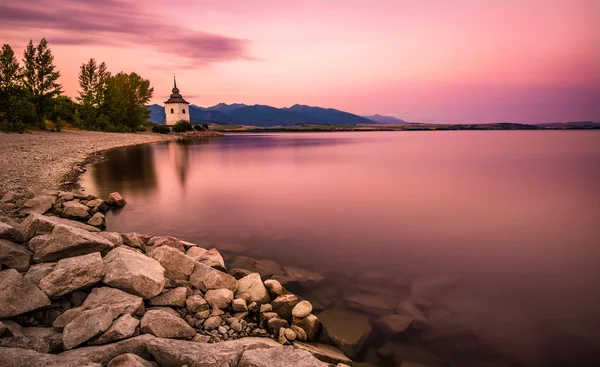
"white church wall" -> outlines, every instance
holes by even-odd
[[[181,103],[169,103],[165,105],[166,125],[174,125],[177,121],[182,120],[190,121],[189,110],[189,105]],[[170,111],[173,110],[173,113]]]

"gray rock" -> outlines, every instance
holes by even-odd
[[[110,343],[130,337],[134,335],[136,327],[139,325],[140,321],[128,314],[125,314],[114,321],[111,325],[105,332],[89,341],[88,344],[93,345],[100,345]]]
[[[194,270],[189,279],[191,284],[204,292],[208,290],[226,288],[234,292],[237,290],[238,285],[237,280],[228,274],[208,266],[196,262],[195,265]]]
[[[232,311],[237,312],[243,312],[248,311],[248,309],[247,304],[245,300],[240,298],[237,298],[232,301]]]
[[[64,209],[61,214],[61,217],[69,219],[80,220],[87,220],[90,218],[90,214],[88,212],[88,207],[78,202],[74,201],[68,201],[63,204]]]
[[[187,294],[187,289],[184,287],[178,287],[173,289],[154,297],[150,299],[150,304],[156,306],[164,306],[181,307],[185,306],[186,302]]]
[[[290,347],[281,347],[283,348],[253,349],[244,351],[237,367],[283,367],[291,366],[302,367],[328,367],[328,364],[320,361],[307,351]]]
[[[257,273],[252,273],[238,280],[238,288],[236,293],[236,297],[244,299],[248,303],[255,302],[260,305],[260,304],[269,303],[271,299],[268,292],[263,283],[259,274]]]
[[[98,212],[97,212],[88,220],[88,224],[102,229],[106,228],[106,221],[105,217],[102,213]]]
[[[127,353],[116,357],[109,362],[108,367],[156,367],[157,365],[150,362],[135,354]]]
[[[38,235],[52,232],[55,226],[59,224],[71,226],[72,227],[90,232],[101,232],[98,228],[79,222],[62,218],[56,217],[45,216],[37,214],[31,214],[25,219],[21,225],[25,239],[28,240]]]
[[[145,246],[145,243],[143,237],[138,233],[133,232],[129,233],[126,233],[122,234],[122,236],[124,244],[130,247],[139,249],[144,250]]]
[[[46,294],[15,270],[13,269],[0,271],[0,319],[16,316],[21,314],[39,309],[50,305],[50,301]]]
[[[359,355],[373,334],[371,326],[369,322],[369,317],[365,314],[349,311],[339,307],[335,307],[327,311],[318,316],[323,325],[324,332],[348,357],[353,358]]]
[[[47,241],[37,247],[33,257],[34,261],[38,262],[53,262],[64,258],[87,254],[95,252],[100,252],[107,248],[112,248],[113,244],[109,241],[103,238],[84,230],[60,224],[56,224],[50,236]]]
[[[312,310],[312,305],[309,301],[303,300],[298,303],[292,310],[292,316],[295,317],[299,318],[303,318],[311,314]]]
[[[105,231],[97,233],[97,235],[106,239],[113,243],[114,247],[124,246],[124,241],[122,237],[119,233],[113,232],[103,232]]]
[[[295,341],[293,344],[295,348],[305,350],[311,353],[315,357],[321,361],[326,363],[337,364],[352,365],[352,360],[345,356],[342,351],[330,345],[315,343],[306,343]]]
[[[17,213],[20,215],[39,214],[43,214],[50,210],[52,206],[56,200],[56,196],[48,195],[40,195],[27,200],[26,200]]]
[[[233,292],[229,289],[223,288],[224,289],[209,290],[205,293],[204,297],[207,302],[212,308],[216,308],[223,309],[228,307],[232,301],[234,296]]]
[[[287,293],[279,281],[273,279],[269,279],[264,281],[264,285],[266,288],[270,296],[274,299],[278,297]]]
[[[208,304],[202,295],[192,295],[186,299],[186,307],[188,311],[188,312],[193,313],[209,310],[209,306]]]
[[[391,306],[380,300],[373,295],[367,294],[358,294],[350,297],[346,297],[345,300],[347,307],[353,309],[364,312],[371,315],[378,316],[383,316],[393,314],[394,312]]]
[[[175,248],[168,246],[161,246],[153,249],[148,255],[158,261],[165,269],[165,277],[166,277],[172,280],[187,280],[194,270],[194,260]]]
[[[119,208],[124,207],[127,203],[120,193],[116,192],[112,192],[109,196],[107,203],[110,206]]]
[[[205,320],[203,326],[204,330],[208,331],[217,329],[221,324],[223,319],[219,316],[211,316]]]
[[[173,248],[185,254],[185,246],[181,241],[176,238],[169,236],[154,236],[149,239],[147,243],[147,252],[149,253],[153,250],[160,247],[165,246]]]
[[[12,242],[21,243],[25,241],[25,237],[21,231],[6,223],[0,221],[0,240],[7,240]]]
[[[88,310],[83,312],[64,327],[63,334],[63,342],[65,349],[71,349],[85,342],[108,329],[113,320],[112,313],[109,307],[104,305],[91,310]]]
[[[298,299],[295,295],[291,294],[285,294],[278,297],[271,302],[273,308],[273,312],[277,313],[281,318],[288,320],[292,320],[292,310],[298,303]]]
[[[143,300],[141,297],[127,293],[118,289],[107,287],[95,287],[82,304],[83,307],[88,308],[94,308],[103,305],[109,306],[114,318],[118,317],[125,314],[136,315],[141,315],[144,311],[144,305]]]
[[[190,257],[196,261],[198,261],[207,250],[203,248],[195,246],[192,246],[187,250],[186,255]]]
[[[311,341],[315,340],[317,335],[321,328],[321,322],[315,315],[311,314],[304,318],[293,318],[292,325],[299,327],[305,331],[307,341]]]
[[[139,253],[125,247],[120,247],[113,250],[105,256],[104,260],[105,266],[105,275],[103,279],[104,283],[111,286],[142,297],[148,299],[160,294],[165,284],[164,269],[158,261]]]
[[[410,326],[413,320],[413,319],[408,316],[402,315],[395,315],[388,315],[380,317],[373,321],[373,326],[384,335],[391,336],[401,333],[407,330]]]
[[[51,298],[56,298],[72,292],[98,283],[104,275],[104,266],[100,252],[85,255],[72,257],[59,260],[52,272],[42,279],[39,283],[39,287]]]
[[[197,261],[205,265],[221,270],[226,270],[223,258],[217,249],[213,248],[203,252],[198,258]]]
[[[149,333],[162,338],[190,338],[194,337],[196,333],[194,329],[189,325],[175,313],[175,315],[163,309],[148,309],[140,321],[140,329],[142,333]]]
[[[3,239],[0,239],[0,264],[1,264],[21,272],[24,272],[28,270],[30,265],[32,254],[25,246],[17,244],[11,241]]]

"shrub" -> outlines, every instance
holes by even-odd
[[[201,125],[194,125],[194,129],[198,131],[202,131],[203,129]]]
[[[193,127],[189,121],[183,120],[178,120],[173,127],[173,132],[180,133],[181,133],[194,130],[193,129]]]
[[[157,133],[163,134],[167,134],[170,133],[170,129],[168,126],[164,125],[159,125],[157,124],[152,127],[152,132]]]

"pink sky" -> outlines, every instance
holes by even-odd
[[[0,4],[0,42],[10,43],[20,56],[27,41],[46,37],[51,45],[66,95],[76,96],[78,67],[91,57],[107,62],[110,72],[135,71],[150,80],[155,89],[154,103],[162,103],[170,93],[173,72],[177,74],[179,88],[186,99],[195,105],[208,106],[221,102],[289,106],[296,103],[336,108],[359,114],[388,114],[410,121],[444,123],[469,123],[505,121],[531,123],[557,121],[600,120],[600,2],[596,0],[372,0],[306,0],[300,1],[250,0],[172,0],[124,1],[30,0]]]

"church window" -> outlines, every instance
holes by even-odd
[[[186,112],[186,110],[184,109],[182,109],[182,113],[185,114]]]
[[[175,113],[174,112],[174,109],[171,109],[171,114]]]

